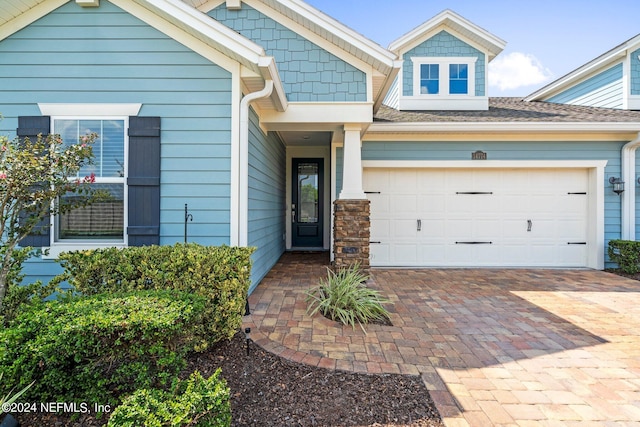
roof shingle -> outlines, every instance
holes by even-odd
[[[567,123],[584,122],[590,123],[595,122],[640,122],[640,111],[634,111],[604,108],[579,106],[538,101],[525,101],[521,98],[515,97],[494,97],[489,99],[489,110],[477,111],[402,111],[383,105],[375,115],[374,122],[379,123],[426,123],[449,122],[561,122]]]

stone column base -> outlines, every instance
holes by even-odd
[[[366,199],[339,199],[334,202],[334,266],[336,269],[348,267],[356,263],[360,265],[363,270],[368,270],[370,266],[369,258],[370,226],[370,201]]]

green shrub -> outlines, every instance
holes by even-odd
[[[205,340],[195,345],[195,350],[203,350],[209,345],[224,339],[230,339],[240,328],[250,281],[251,255],[255,249],[223,246],[219,247],[209,247],[190,243],[167,246],[131,247],[123,249],[111,248],[64,253],[60,257],[60,262],[65,271],[53,280],[54,285],[66,281],[78,292],[88,295],[136,290],[152,290],[171,289],[200,295],[206,298],[207,302],[205,321],[203,325]]]
[[[17,316],[10,327],[0,331],[0,371],[4,376],[5,392],[12,388],[21,388],[36,380],[34,386],[26,392],[24,400],[42,402],[72,402],[117,403],[119,395],[144,387],[169,386],[186,364],[185,356],[193,342],[200,339],[196,326],[201,324],[204,313],[205,301],[202,297],[174,291],[138,291],[128,294],[95,296],[48,302],[41,307],[28,310]]]
[[[7,287],[5,295],[0,308],[0,322],[4,326],[8,326],[19,312],[25,310],[27,305],[38,304],[49,298],[57,291],[56,286],[52,284],[44,285],[39,281],[26,285],[21,285],[25,275],[22,271],[24,263],[32,256],[40,252],[29,247],[23,248],[15,249],[10,256],[9,262],[8,275],[6,279]],[[0,259],[5,259],[5,248],[0,246]]]
[[[354,326],[357,321],[364,331],[363,324],[373,321],[384,321],[389,319],[389,314],[382,304],[390,302],[383,298],[379,292],[368,287],[364,284],[369,277],[360,271],[359,265],[355,264],[345,269],[340,269],[336,273],[327,267],[328,275],[326,279],[321,279],[320,284],[307,292],[308,314],[313,315],[319,312],[326,317],[344,324]]]
[[[208,427],[231,426],[230,392],[225,380],[220,377],[220,368],[208,379],[204,379],[197,371],[192,374],[187,381],[179,382],[172,393],[156,389],[141,389],[125,399],[122,404],[110,416],[108,427],[180,427],[191,426]]]
[[[640,272],[640,242],[636,241],[618,240],[610,240],[608,248],[608,254],[610,259],[617,264],[622,271],[627,274],[636,274]]]

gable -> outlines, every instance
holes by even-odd
[[[610,108],[623,108],[623,64],[619,63],[600,73],[560,93],[545,100],[545,101],[558,103]]]
[[[486,92],[485,85],[486,70],[485,61],[485,55],[480,51],[444,30],[406,52],[403,56],[403,94],[406,96],[412,96],[414,92],[413,82],[414,80],[414,68],[412,64],[412,58],[431,57],[473,57],[477,58],[475,70],[475,96],[485,96]]]
[[[211,17],[233,29],[262,47],[267,54],[275,58],[288,101],[297,102],[330,101],[365,102],[367,98],[367,77],[365,73],[257,10],[245,4],[239,9],[230,10],[223,4],[207,13]]]

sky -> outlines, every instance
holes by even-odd
[[[506,49],[489,64],[489,96],[525,96],[596,58],[640,33],[640,0],[406,0],[304,0],[308,3],[385,48],[392,42],[446,9],[450,9],[507,43]]]

